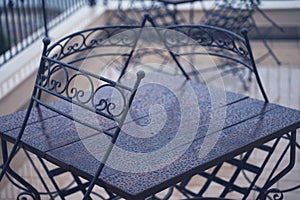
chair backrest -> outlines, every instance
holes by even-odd
[[[254,11],[256,5],[258,4],[252,0],[224,0],[222,1],[216,1],[212,8],[204,10],[204,15],[202,18],[200,23],[206,24],[209,25],[221,27],[235,32],[238,33],[241,29],[241,28],[245,27],[249,28],[250,24],[251,24],[250,19]]]
[[[114,61],[117,60],[118,67],[122,69],[128,64],[136,41],[129,41],[128,38],[135,38],[137,37],[120,38],[117,36],[121,32],[123,37],[127,34],[136,34],[136,28],[141,26],[106,26],[84,30],[67,36],[49,46],[50,42],[49,37],[43,40],[44,46],[38,71],[31,98],[18,139],[21,138],[27,124],[34,103],[45,107],[65,117],[85,126],[108,135],[113,139],[117,137],[119,133],[140,82],[145,75],[142,71],[137,72],[137,79],[130,85],[125,85],[107,78],[99,75],[101,71],[106,67],[111,67],[115,64]],[[105,122],[110,122],[117,128],[112,132],[107,131],[94,121],[76,116],[69,110],[50,102],[43,97],[43,95],[57,99],[64,103],[65,107],[75,107],[88,112],[94,113]],[[91,63],[92,68],[98,67],[96,72],[88,70]]]
[[[129,1],[120,0],[116,1],[108,1],[109,7],[115,9],[109,12],[111,12],[106,23],[111,25],[114,24],[123,24],[140,25],[140,19],[148,12],[151,16],[152,20],[156,22],[156,24],[163,25],[168,25],[173,24],[173,14],[162,2],[153,0],[131,0]]]
[[[124,67],[130,56],[130,52],[135,45],[135,41],[127,41],[109,38],[123,31],[128,30],[127,27],[120,28],[116,27],[103,28],[92,29],[76,33],[66,37],[48,47],[51,41],[47,38],[43,39],[44,44],[44,48],[31,100],[37,103],[74,121],[113,137],[115,136],[122,126],[139,84],[144,76],[144,72],[140,71],[137,73],[137,77],[132,86],[125,85],[99,75],[99,74],[90,71],[82,66],[88,59],[110,57],[106,60],[111,61],[111,57],[125,57],[121,67]],[[68,113],[53,104],[49,103],[41,98],[42,93],[55,97],[65,103],[71,104],[110,120],[114,121],[119,128],[113,134],[84,119],[78,118],[71,113]],[[122,48],[126,48],[126,52],[119,51],[117,54],[116,51],[109,52],[105,50],[116,46]],[[106,59],[101,59],[96,63],[101,67],[112,64],[111,62],[105,63],[101,66],[100,62]],[[119,99],[117,100],[113,97],[116,92]],[[96,48],[106,48],[94,52]],[[96,70],[101,72],[101,69]]]
[[[93,28],[74,33],[63,38],[56,42],[46,49],[44,56],[57,60],[70,64],[77,66],[81,66],[83,61],[91,60],[95,58],[105,58],[101,61],[109,60],[113,60],[118,57],[124,58],[125,60],[130,57],[130,53],[134,47],[136,42],[136,37],[130,37],[130,36],[139,34],[137,29],[141,27],[140,25],[132,26],[105,26]],[[123,37],[128,36],[127,38],[122,38],[118,37],[121,32]]]
[[[104,134],[110,137],[110,141],[104,155],[101,160],[94,178],[91,182],[84,199],[89,199],[88,197],[97,179],[102,171],[121,130],[137,89],[141,81],[146,74],[142,71],[137,72],[137,76],[133,84],[129,86],[106,78],[81,67],[85,61],[97,57],[116,56],[114,57],[126,56],[124,69],[130,60],[131,55],[123,52],[117,53],[111,53],[106,51],[113,47],[129,47],[129,52],[135,51],[134,50],[136,40],[128,41],[128,38],[117,38],[118,33],[122,32],[131,28],[132,30],[136,27],[105,27],[88,30],[72,34],[66,37],[49,47],[50,39],[46,38],[43,40],[44,46],[32,95],[22,125],[10,154],[5,163],[0,175],[0,181],[6,172],[16,152],[28,122],[34,103],[36,103],[38,107],[42,106],[88,128],[95,130],[97,134]],[[105,124],[99,126],[98,116],[113,122],[113,127],[107,128]],[[49,103],[42,98],[43,93],[56,98],[62,103]],[[69,106],[79,108],[84,112],[75,114],[70,110],[64,108]],[[91,112],[94,114],[91,118],[79,116],[87,112]],[[115,101],[114,93],[117,93],[120,100]],[[97,63],[98,65],[104,59],[99,59]],[[103,66],[111,64],[105,62]],[[88,85],[88,90],[83,86]],[[132,35],[137,32],[131,31]],[[96,48],[99,51],[93,52]],[[137,37],[128,37],[132,39]],[[105,47],[104,51],[101,47]]]
[[[253,56],[252,51],[247,34],[248,33],[247,29],[242,29],[242,35],[238,34],[226,29],[214,26],[206,25],[178,25],[163,27],[158,27],[152,17],[147,14],[143,21],[149,21],[156,31],[154,33],[159,36],[155,39],[160,42],[160,49],[152,48],[147,51],[143,50],[144,52],[135,54],[141,61],[143,56],[156,55],[156,59],[160,58],[166,63],[174,65],[174,69],[178,69],[187,79],[201,75],[203,73],[212,69],[209,65],[206,70],[206,68],[201,67],[199,72],[194,66],[205,65],[202,58],[216,58],[214,61],[220,71],[221,76],[233,74],[236,77],[242,82],[244,87],[247,87],[247,83],[246,78],[251,79],[251,75],[254,74],[263,97],[267,103],[268,99],[259,76]],[[150,46],[155,40],[153,36],[143,36],[149,39],[144,41],[150,45],[143,45],[145,46]],[[194,62],[184,62],[190,59],[192,57],[200,58]],[[159,49],[167,50],[163,52]],[[211,77],[212,82],[215,77]],[[170,62],[166,62],[164,61],[170,60]]]
[[[174,52],[176,59],[182,59],[180,58],[188,59],[188,57],[193,56],[201,58],[200,56],[208,56],[218,58],[219,62],[217,66],[221,71],[221,75],[225,75],[231,73],[234,75],[240,75],[240,72],[248,71],[249,72],[254,73],[260,90],[265,101],[268,102],[268,99],[259,76],[253,56],[251,47],[247,35],[247,29],[242,29],[242,36],[228,30],[214,26],[204,25],[177,25],[168,27],[168,29],[178,32],[185,36],[185,37],[180,36],[180,34],[169,34],[165,33],[166,44],[170,50]],[[189,63],[189,65],[203,65],[200,58],[197,62]],[[203,72],[194,73],[196,71],[188,73],[190,77],[192,74],[196,75]],[[187,67],[181,66],[185,69]]]

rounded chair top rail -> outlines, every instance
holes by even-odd
[[[75,32],[64,37],[54,43],[48,47],[48,51],[51,51],[54,47],[62,42],[74,37],[78,35],[89,33],[89,32],[92,33],[96,31],[98,31],[109,30],[109,29],[117,31],[119,30],[123,30],[125,31],[127,30],[141,28],[146,26],[138,25],[106,25],[104,26],[100,26],[82,30],[80,31]],[[217,30],[228,33],[229,34],[241,40],[243,40],[245,39],[236,33],[226,29],[220,27],[203,24],[183,24],[181,25],[159,26],[155,28],[177,29],[175,28],[204,28]]]
[[[234,32],[227,29],[215,26],[203,24],[184,24],[180,25],[174,25],[168,26],[165,28],[174,30],[179,29],[186,29],[191,28],[189,29],[196,28],[201,28],[205,29],[214,30],[218,31],[223,32],[232,36],[244,42],[246,42],[245,39],[246,34],[247,36],[248,30],[245,28],[241,29],[241,34],[245,35],[244,36],[244,37]]]
[[[87,29],[86,29],[72,33],[60,39],[54,43],[48,46],[50,47],[47,48],[47,52],[49,52],[55,48],[56,46],[60,45],[68,40],[77,36],[89,35],[98,31],[104,31],[113,30],[112,33],[116,32],[117,33],[113,35],[115,35],[119,33],[118,31],[122,30],[124,31],[134,29],[141,28],[141,26],[135,25],[108,25],[104,26],[95,27]]]

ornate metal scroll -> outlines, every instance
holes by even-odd
[[[190,52],[190,54],[195,54],[210,55],[225,58],[232,61],[242,65],[246,67],[252,71],[253,69],[251,65],[251,58],[244,38],[232,32],[226,30],[211,26],[203,25],[180,25],[178,26],[171,26],[170,29],[182,33],[185,37],[178,37],[179,34],[173,34],[174,37],[169,37],[168,31],[165,32],[166,43],[169,47],[171,49],[183,47],[200,45],[200,46],[204,47],[201,52]],[[185,51],[182,55],[188,54]],[[200,50],[196,48],[195,50]]]
[[[115,47],[117,46],[122,47],[131,47],[136,43],[133,39],[137,38],[132,35],[138,34],[135,29],[139,26],[112,26],[110,27],[100,27],[92,29],[85,30],[68,36],[62,39],[55,43],[48,49],[47,48],[46,56],[53,59],[57,60],[61,60],[66,57],[73,55],[76,53],[82,53],[87,50],[92,50],[95,48],[100,48],[112,46]],[[118,34],[122,33],[122,38],[118,38]],[[128,37],[124,36],[128,35]]]

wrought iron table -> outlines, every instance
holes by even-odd
[[[236,174],[226,183],[217,177],[207,179],[223,184],[225,188],[221,197],[235,190],[246,198],[254,187],[256,182],[264,172],[264,165],[259,167],[248,162],[247,153],[257,149],[272,154],[276,145],[266,145],[267,141],[281,139],[289,141],[290,162],[285,169],[277,174],[271,175],[260,189],[260,195],[262,199],[271,192],[280,190],[270,190],[275,183],[292,169],[295,162],[296,138],[296,132],[300,127],[300,112],[292,109],[254,99],[238,94],[226,92],[226,100],[213,105],[211,97],[213,91],[217,97],[223,92],[218,90],[212,91],[205,86],[186,80],[182,77],[173,77],[169,79],[173,89],[171,92],[167,87],[154,82],[142,85],[138,90],[129,113],[129,117],[123,127],[110,158],[101,175],[95,182],[111,193],[128,199],[143,199],[151,196],[165,189],[170,187],[170,195],[175,188],[190,197],[194,195],[184,187],[191,177],[198,174],[209,177],[213,175],[202,174],[205,170],[213,166],[218,166],[225,162],[237,167]],[[27,150],[57,165],[62,169],[88,180],[92,179],[100,163],[98,157],[104,151],[100,144],[99,134],[90,133],[86,136],[82,136],[72,121],[41,107],[41,111],[34,108],[20,145]],[[6,141],[14,142],[25,113],[22,111],[0,118],[0,132],[3,148],[5,154]],[[235,181],[243,169],[256,175],[248,188],[236,185]],[[58,101],[53,103],[68,113],[73,112],[71,106]],[[149,128],[161,122],[165,122],[158,130]],[[103,122],[103,126],[113,128],[115,125]],[[240,160],[235,156],[247,152]],[[222,113],[226,112],[222,120]],[[154,110],[155,105],[160,105]],[[159,74],[153,77],[159,78]],[[190,93],[190,89],[195,92]],[[266,158],[264,162],[269,162]]]

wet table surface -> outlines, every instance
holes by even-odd
[[[194,82],[181,79],[174,78],[168,83],[160,83],[150,82],[142,84],[138,90],[124,125],[106,165],[98,180],[98,184],[103,185],[109,190],[127,199],[141,199],[156,193],[182,180],[217,164],[232,158],[242,153],[300,127],[300,111],[250,98],[246,96],[208,87]],[[102,134],[81,126],[45,108],[39,110],[35,108],[31,114],[29,121],[22,139],[21,146],[57,165],[87,179],[91,179],[95,173],[108,144],[107,138]],[[21,126],[25,111],[16,113],[0,118],[0,136],[9,141],[13,142]],[[51,103],[72,115],[81,115],[80,111],[76,112],[76,107],[59,101]],[[117,126],[109,120],[96,117],[99,125],[107,129],[113,129]],[[95,116],[84,116],[88,120]]]

